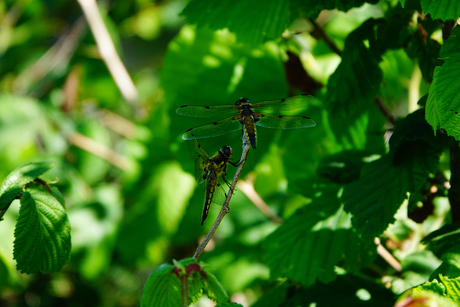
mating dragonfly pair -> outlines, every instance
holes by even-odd
[[[283,99],[267,101],[251,104],[247,98],[239,98],[234,105],[200,106],[185,105],[176,109],[176,114],[187,116],[204,118],[222,116],[230,116],[219,121],[189,129],[183,134],[182,139],[191,141],[188,146],[191,155],[195,161],[195,176],[198,183],[206,181],[205,190],[205,202],[201,224],[202,226],[208,214],[211,203],[223,204],[226,194],[222,186],[223,183],[230,185],[226,179],[226,171],[227,163],[237,167],[237,164],[230,161],[232,150],[230,146],[222,146],[220,151],[210,158],[206,152],[200,145],[196,139],[215,137],[233,132],[242,129],[254,150],[257,143],[257,133],[256,126],[275,129],[296,129],[313,127],[317,125],[311,118],[303,116],[277,115],[264,112],[295,110],[305,106],[315,99],[311,96],[306,94]]]

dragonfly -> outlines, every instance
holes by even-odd
[[[211,203],[215,203],[222,205],[227,196],[222,185],[224,182],[230,188],[230,184],[226,179],[226,174],[227,164],[231,164],[235,167],[239,165],[229,160],[233,153],[231,146],[222,146],[216,154],[210,157],[196,139],[192,139],[191,141],[188,141],[188,149],[195,162],[195,178],[198,184],[206,182],[205,189],[205,202],[203,210],[201,225],[202,226],[208,215]]]
[[[252,147],[256,149],[257,137],[256,126],[275,129],[293,129],[308,128],[316,126],[315,121],[308,117],[304,116],[276,115],[264,112],[295,110],[305,106],[313,101],[315,97],[305,94],[276,100],[265,101],[252,104],[249,99],[244,97],[237,100],[235,105],[224,105],[206,106],[184,105],[177,108],[176,113],[180,115],[204,118],[222,116],[227,116],[227,118],[204,125],[189,129],[183,134],[182,138],[186,140],[206,138],[214,137],[226,134],[239,130],[243,127],[243,130]]]

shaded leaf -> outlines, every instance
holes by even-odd
[[[39,271],[44,274],[60,270],[64,264],[68,262],[70,255],[71,244],[70,237],[70,225],[63,206],[54,196],[48,193],[34,188],[31,188],[22,193],[19,216],[14,233],[15,237],[14,246],[14,257],[17,262],[17,269],[28,274],[35,273]]]
[[[420,2],[423,10],[425,14],[431,14],[433,19],[440,19],[444,21],[450,19],[455,20],[460,17],[460,7],[459,2],[450,0],[439,0],[435,1],[427,0],[421,0]]]
[[[325,307],[334,307],[339,306],[343,307],[370,306],[384,307],[393,305],[394,300],[392,291],[385,288],[383,285],[373,282],[349,274],[338,276],[336,280],[326,285],[319,283],[307,288],[293,289],[289,291],[290,295],[287,299],[281,306],[286,307],[309,306],[313,305]]]
[[[345,210],[353,214],[353,224],[361,235],[370,240],[379,235],[387,228],[389,224],[394,222],[394,215],[402,203],[407,197],[407,192],[413,193],[419,191],[429,174],[435,172],[439,162],[439,158],[443,147],[449,143],[443,137],[437,138],[432,138],[432,134],[423,120],[423,109],[409,115],[399,123],[390,140],[390,153],[383,157],[364,166],[360,178],[346,186],[342,198],[345,204]]]
[[[256,303],[251,306],[253,307],[261,307],[270,306],[275,307],[279,306],[285,301],[288,289],[288,284],[289,283],[285,282],[281,284],[276,286],[265,292],[263,296],[258,299]]]
[[[431,275],[431,278],[436,278],[440,275],[442,275],[450,278],[454,278],[460,276],[460,248],[458,245],[459,235],[452,235],[440,240],[444,244],[430,244],[430,247],[433,251],[443,262]]]
[[[17,168],[12,172],[5,178],[0,186],[0,209],[4,209],[5,207],[9,206],[12,201],[17,197],[19,192],[23,189],[25,185],[31,182],[47,171],[53,167],[54,163],[52,162],[33,162]]]
[[[426,81],[431,82],[433,78],[433,75],[435,67],[442,65],[442,61],[437,58],[441,49],[441,45],[436,41],[430,38],[422,37],[422,34],[417,30],[414,35],[409,42],[405,50],[408,56],[413,59],[417,59],[423,77]]]
[[[381,58],[377,51],[377,45],[374,30],[382,21],[380,20],[369,19],[349,35],[346,40],[341,62],[334,73],[330,77],[328,83],[328,90],[325,99],[331,114],[350,113],[356,110],[359,114],[361,108],[365,109],[366,104],[372,103],[378,92],[382,81],[383,75],[379,65]],[[369,47],[365,46],[365,41],[369,43]]]

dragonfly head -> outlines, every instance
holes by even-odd
[[[221,152],[225,157],[230,158],[232,156],[233,152],[232,148],[229,146],[222,146],[221,148]]]
[[[241,98],[236,101],[236,106],[239,106],[244,103],[248,103],[250,102],[248,98],[244,97]]]

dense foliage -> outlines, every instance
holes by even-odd
[[[0,231],[0,306],[175,306],[341,306],[458,306],[460,302],[460,249],[458,245],[460,222],[460,26],[454,27],[460,15],[460,7],[455,0],[345,1],[267,0],[263,2],[236,0],[97,1],[79,1],[0,0],[0,161]],[[194,163],[181,136],[184,131],[222,118],[204,119],[179,116],[174,111],[181,105],[230,105],[243,96],[255,102],[303,94],[311,94],[316,100],[299,111],[282,114],[308,116],[316,122],[315,128],[292,130],[258,129],[257,149],[250,149],[226,215],[199,260],[192,257],[222,208],[213,204],[204,225],[200,226],[205,186],[195,184]],[[212,156],[222,145],[231,145],[235,157],[241,156],[241,132],[200,140],[200,145]],[[226,174],[231,180],[235,168],[229,167]],[[96,23],[99,11],[103,22]]]

